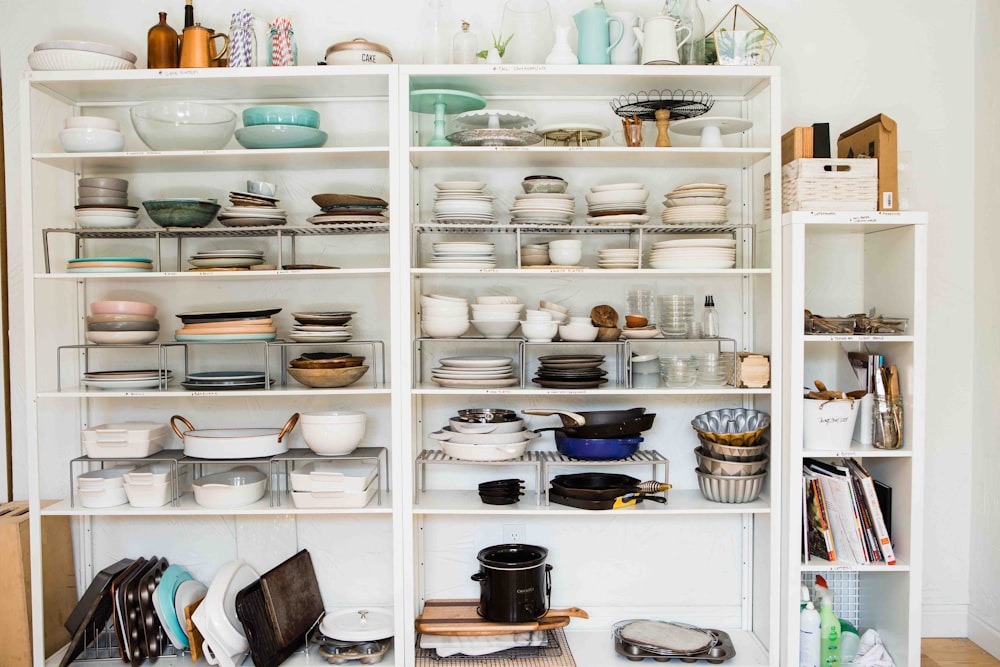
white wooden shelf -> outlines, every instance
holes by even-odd
[[[859,563],[840,561],[831,562],[824,559],[813,556],[809,562],[801,562],[798,569],[802,572],[854,572],[875,573],[910,572],[910,565],[898,557],[895,565],[888,565],[884,563]]]
[[[461,167],[520,168],[566,167],[581,168],[604,167],[647,168],[687,168],[691,169],[746,168],[770,157],[771,151],[765,148],[728,148],[584,147],[529,146],[525,147],[421,147],[410,147],[409,160],[411,165],[418,168],[457,168]]]
[[[566,633],[577,667],[603,667],[645,664],[635,662],[616,654],[610,628],[601,631],[575,631],[570,629]],[[752,632],[721,628],[729,634],[732,640],[736,654],[732,659],[723,663],[727,667],[758,667],[771,664],[769,653]],[[654,661],[647,664],[661,664]],[[693,664],[709,664],[700,662]],[[682,661],[675,664],[684,664]]]
[[[432,383],[422,383],[415,386],[413,395],[507,395],[530,396],[565,395],[620,396],[712,396],[771,395],[771,388],[753,389],[742,389],[727,387],[659,388],[629,388],[617,386],[611,387],[606,386],[593,389],[548,389],[531,387],[487,388],[445,388]],[[662,341],[665,339],[651,339],[655,341]]]
[[[748,514],[770,514],[770,501],[766,493],[752,503],[730,504],[713,502],[704,498],[699,490],[687,489],[673,490],[668,491],[668,501],[666,505],[648,500],[634,506],[618,510],[600,511],[585,510],[552,503],[548,505],[535,505],[534,492],[526,491],[520,502],[513,505],[490,506],[482,503],[476,491],[429,491],[420,493],[413,510],[415,514],[430,515],[481,515],[551,516],[616,517],[666,515],[711,514],[715,515]],[[639,463],[635,465],[650,465],[647,463]]]
[[[923,212],[837,211],[795,211],[782,214],[782,225],[805,224],[810,232],[857,233],[867,234],[884,231],[904,226],[928,224],[928,214]]]
[[[131,282],[135,280],[200,279],[216,279],[245,281],[283,279],[297,279],[313,277],[330,276],[344,277],[390,275],[389,268],[358,268],[352,269],[281,270],[267,271],[223,271],[217,272],[205,271],[113,273],[64,273],[34,274],[37,280],[103,280]]]
[[[36,162],[78,173],[83,167],[90,171],[108,171],[118,173],[162,173],[219,170],[237,171],[288,170],[316,170],[376,168],[388,168],[390,148],[384,146],[368,147],[330,147],[283,149],[229,149],[194,151],[129,151],[106,153],[34,153],[31,158]]]
[[[736,277],[748,275],[771,275],[771,269],[738,268],[728,269],[598,269],[582,267],[560,267],[558,268],[526,268],[520,269],[510,268],[474,269],[439,269],[419,268],[411,269],[412,275],[445,276],[507,275],[516,276],[547,275],[583,277],[605,277],[622,276],[637,277],[674,276],[725,276]]]
[[[863,445],[856,441],[852,441],[849,449],[836,451],[802,449],[800,454],[804,457],[815,458],[842,458],[846,457],[863,458],[908,458],[912,457],[912,452],[909,448],[889,449],[882,449],[876,448],[870,445]]]
[[[914,343],[914,337],[910,335],[834,335],[806,334],[802,336],[805,343],[856,343],[860,344],[867,343]]]
[[[80,398],[115,399],[124,398],[200,398],[207,397],[240,399],[251,397],[266,397],[299,396],[392,395],[391,387],[351,386],[340,388],[311,388],[295,384],[290,384],[283,387],[276,384],[269,389],[206,391],[198,391],[179,388],[169,388],[165,390],[137,390],[117,391],[97,389],[90,389],[83,387],[68,387],[60,391],[39,391],[37,397],[47,399]]]
[[[197,504],[189,491],[181,497],[179,508],[168,505],[156,508],[136,508],[128,504],[107,508],[85,508],[77,502],[75,507],[70,507],[68,500],[61,500],[44,508],[41,513],[46,516],[112,516],[119,517],[194,516],[214,516],[225,515],[229,516],[264,515],[334,514],[347,515],[392,515],[392,502],[391,495],[383,489],[381,506],[373,498],[365,508],[300,509],[295,507],[291,497],[286,493],[281,493],[281,504],[277,506],[270,506],[270,491],[259,501],[243,507],[228,509],[210,509]],[[212,460],[206,460],[204,465],[212,465]]]

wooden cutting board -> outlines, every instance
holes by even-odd
[[[479,616],[477,612],[479,601],[475,599],[439,599],[426,601],[422,614],[415,619],[417,631],[424,634],[458,636],[473,636],[507,634],[555,629],[569,624],[571,617],[588,618],[588,614],[581,609],[574,607],[566,609],[553,609],[537,621],[518,623],[498,623],[487,620]]]

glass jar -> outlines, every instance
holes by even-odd
[[[232,14],[230,26],[230,39],[228,67],[232,68],[239,67],[255,67],[257,63],[257,40],[254,25],[255,17],[247,10],[241,10]]]
[[[461,25],[461,30],[455,34],[453,41],[452,64],[477,64],[477,39],[475,34],[469,31],[470,25],[467,21],[463,21]]]
[[[268,52],[268,66],[297,66],[297,45],[290,20],[283,18],[277,18],[270,26],[270,48]]]
[[[875,396],[873,405],[872,426],[872,446],[881,449],[898,449],[902,446],[903,438],[903,404],[902,397],[898,396],[881,397]]]

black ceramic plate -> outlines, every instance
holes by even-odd
[[[584,389],[595,388],[608,382],[606,378],[591,381],[575,382],[548,380],[540,378],[533,378],[532,381],[545,388],[564,389]]]
[[[539,362],[562,362],[585,361],[602,361],[605,359],[605,355],[599,355],[593,354],[589,355],[573,354],[566,354],[564,355],[548,355],[539,357]]]
[[[187,389],[197,391],[228,390],[240,390],[263,389],[273,385],[275,380],[271,379],[269,385],[262,382],[240,382],[218,383],[181,382],[181,386]]]
[[[265,376],[265,372],[253,371],[210,371],[204,372],[189,373],[184,381],[195,383],[212,383],[243,382],[254,381],[263,382]]]
[[[324,360],[335,359],[347,356],[351,356],[350,353],[344,352],[313,352],[311,353],[304,353],[300,355],[299,359],[306,360]]]
[[[180,318],[185,324],[192,323],[205,323],[266,318],[278,313],[283,309],[280,308],[268,308],[270,309],[250,310],[222,311],[195,311],[177,314],[176,317]]]

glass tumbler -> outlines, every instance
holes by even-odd
[[[627,294],[626,315],[634,315],[646,318],[649,325],[655,324],[654,299],[653,288],[645,286],[631,288]]]
[[[903,436],[903,406],[902,397],[897,396],[885,397],[875,396],[873,406],[872,433],[872,445],[877,448],[884,449],[897,449],[902,446]]]

